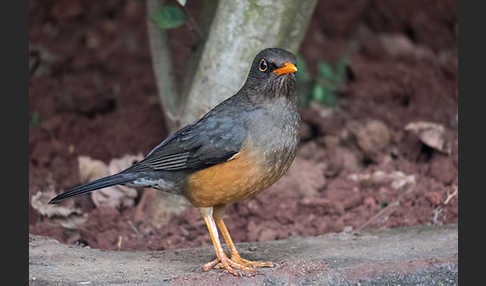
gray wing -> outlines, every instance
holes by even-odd
[[[197,122],[188,125],[171,135],[151,151],[147,155],[144,159],[138,162],[126,171],[165,171],[198,170],[203,169],[219,163],[225,162],[235,154],[239,152],[246,137],[245,120],[241,113],[237,116],[228,112],[219,112],[217,110],[207,114]]]

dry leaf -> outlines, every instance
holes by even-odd
[[[416,135],[424,144],[436,150],[447,154],[451,154],[451,146],[449,142],[447,142],[445,135],[445,129],[442,125],[431,122],[420,121],[409,123],[405,128],[405,130],[410,131]]]
[[[52,186],[48,191],[42,192],[40,191],[33,195],[31,199],[31,204],[33,208],[37,211],[43,216],[50,218],[53,223],[59,224],[64,227],[70,229],[76,229],[87,220],[87,215],[82,213],[81,209],[74,207],[72,203],[67,205],[55,204],[47,204],[51,199],[57,195]]]
[[[106,176],[110,175],[108,170],[108,166],[100,160],[91,159],[90,157],[86,156],[78,156],[78,162],[79,176],[82,183],[87,183],[100,178]]]
[[[354,181],[367,181],[369,180],[376,183],[384,183],[389,182],[392,188],[398,190],[412,187],[416,185],[416,180],[414,175],[407,175],[400,171],[395,171],[388,173],[379,170],[372,173],[352,174],[347,177]]]
[[[384,48],[390,55],[395,56],[414,56],[418,58],[433,58],[434,54],[431,50],[423,46],[414,44],[410,39],[401,34],[382,34],[379,38]]]
[[[126,155],[123,157],[118,159],[114,159],[107,165],[101,161],[82,156],[78,158],[80,176],[84,182],[91,181],[106,176],[117,173],[131,166],[135,161],[143,159],[143,154],[137,155]],[[117,208],[124,207],[129,207],[134,205],[134,201],[137,195],[137,191],[135,189],[121,185],[112,186],[104,188],[91,193],[91,197],[94,203],[97,207],[104,206],[108,206]]]

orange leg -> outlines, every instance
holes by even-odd
[[[225,209],[225,205],[220,205],[215,207],[214,208],[214,212],[213,216],[220,231],[227,245],[230,252],[231,260],[232,261],[245,266],[253,268],[256,267],[272,267],[275,265],[269,261],[265,262],[259,261],[253,261],[242,258],[237,250],[235,245],[223,220]],[[212,267],[220,268],[222,265],[218,263],[217,259],[212,262]]]
[[[241,264],[228,258],[225,253],[220,242],[216,225],[213,216],[213,208],[202,208],[200,209],[209,232],[215,251],[217,258],[216,260],[208,263],[203,266],[203,271],[209,271],[212,267],[222,268],[226,270],[230,273],[234,275],[239,276],[240,274],[232,268],[244,271],[252,271],[252,268]]]
[[[274,267],[274,264],[272,262],[268,261],[262,262],[264,261],[253,261],[242,258],[241,257],[234,244],[232,240],[228,230],[224,223],[223,219],[216,219],[216,223],[229,249],[231,257],[231,260],[239,264],[241,264],[250,267]]]

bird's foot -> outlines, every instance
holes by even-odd
[[[203,268],[204,271],[208,271],[213,268],[218,269],[223,269],[236,276],[250,275],[254,275],[255,269],[252,267],[244,264],[224,256],[222,259],[217,258],[214,260],[204,265]],[[235,271],[238,270],[240,271]]]
[[[253,261],[242,258],[238,255],[233,255],[230,259],[226,257],[221,260],[218,258],[204,265],[203,268],[204,271],[208,271],[213,268],[218,269],[222,269],[226,270],[232,274],[238,276],[242,276],[243,272],[238,272],[233,269],[236,269],[242,271],[246,274],[255,275],[255,267],[273,267],[275,266],[272,262],[268,261]]]
[[[248,267],[274,267],[275,265],[270,261],[255,261],[249,260],[242,258],[238,255],[232,255],[231,258],[231,260],[236,262],[242,265],[244,265]]]

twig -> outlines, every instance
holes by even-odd
[[[408,189],[399,195],[397,199],[381,210],[375,215],[369,219],[366,223],[357,228],[357,232],[361,231],[369,225],[377,220],[387,214],[388,216],[392,214],[394,210],[393,208],[399,205],[402,198],[407,194],[414,190],[414,188],[415,184],[411,183],[409,183]]]
[[[138,230],[133,224],[130,219],[129,221],[128,219],[128,222],[127,222],[131,228],[132,228],[137,235],[141,235],[140,234]]]
[[[445,201],[444,200],[444,205],[447,205],[451,199],[455,197],[455,195],[456,197],[458,193],[458,189],[457,186],[452,187],[455,189],[453,193],[451,194],[448,193],[448,195]]]
[[[159,96],[169,128],[172,130],[178,125],[177,120],[179,116],[179,95],[176,88],[175,77],[172,64],[170,50],[168,44],[167,35],[166,31],[160,29],[152,19],[152,15],[163,6],[164,2],[157,0],[147,0],[147,24],[150,48],[151,55],[156,82]]]
[[[374,222],[384,215],[387,211],[389,216],[393,211],[392,208],[399,205],[399,199],[396,200],[381,210],[375,215],[372,217],[365,223],[359,227],[358,227],[356,231],[358,232],[361,231],[373,222]]]
[[[118,242],[117,245],[119,251],[121,249],[123,237],[121,236],[119,236],[118,238]]]
[[[438,207],[439,208],[435,208],[433,212],[432,224],[437,225],[441,223],[438,220],[440,213],[442,212],[442,208]]]

